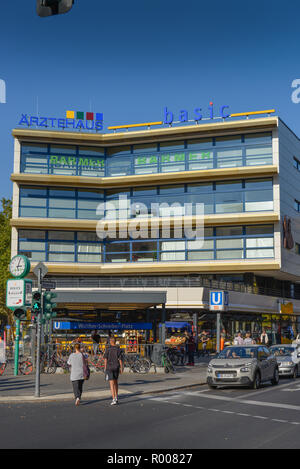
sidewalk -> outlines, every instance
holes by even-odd
[[[53,401],[70,400],[74,399],[70,379],[70,374],[55,374],[51,375],[43,374],[40,375],[40,398],[35,398],[35,373],[27,376],[21,375],[15,377],[12,372],[6,371],[0,378],[0,403]],[[156,392],[163,392],[206,383],[206,377],[207,359],[203,361],[196,363],[194,367],[182,366],[176,367],[176,374],[170,374],[161,373],[151,374],[139,374],[130,372],[120,375],[119,382],[119,396],[146,394]],[[83,400],[100,399],[110,398],[109,383],[105,381],[103,372],[97,373],[91,373],[90,379],[84,383]]]

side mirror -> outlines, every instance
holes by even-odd
[[[300,358],[300,353],[298,351],[297,355],[297,358]]]

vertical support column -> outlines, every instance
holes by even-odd
[[[193,327],[195,342],[195,349],[198,357],[198,312],[194,313],[193,314]]]
[[[146,344],[148,344],[150,339],[150,331],[148,330],[146,330],[145,335],[146,340]],[[146,322],[149,323],[150,321],[150,312],[149,308],[147,308],[146,313]]]
[[[153,308],[153,322],[152,320],[153,328],[153,342],[156,343],[157,339],[157,309],[155,305]]]
[[[217,333],[216,342],[217,340],[216,349],[217,353],[220,353],[220,330],[221,314],[219,313],[217,313],[217,317],[216,322],[217,320],[216,329],[216,335]]]
[[[161,343],[164,347],[165,346],[166,332],[166,324],[165,326],[166,318],[166,314],[165,303],[163,303],[162,306],[162,319],[161,336]]]

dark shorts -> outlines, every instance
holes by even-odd
[[[111,370],[106,370],[106,375],[107,373],[108,379],[109,381],[114,380],[118,380],[119,374],[119,370],[120,370],[118,367],[117,369]]]

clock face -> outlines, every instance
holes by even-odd
[[[18,256],[13,257],[10,263],[9,270],[10,268],[10,273],[15,277],[21,277],[25,276],[29,272],[30,266],[29,260],[24,256],[20,255],[16,255]]]

